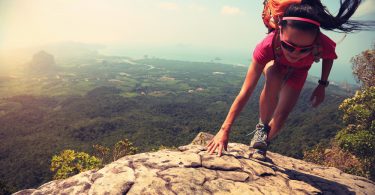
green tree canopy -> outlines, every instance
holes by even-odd
[[[351,152],[360,158],[367,159],[374,158],[375,152],[375,90],[375,86],[371,86],[373,87],[366,88],[361,91],[357,91],[357,92],[353,98],[346,99],[338,108],[344,112],[343,121],[346,127],[339,132],[336,137],[340,147]]]
[[[98,168],[101,164],[101,160],[95,157],[83,152],[76,152],[73,150],[64,150],[58,155],[54,155],[52,158],[50,171],[55,172],[54,179],[64,179],[79,173],[82,172],[96,168]]]

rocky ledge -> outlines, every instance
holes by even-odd
[[[249,158],[250,151],[247,145],[235,143],[228,143],[228,150],[220,158],[216,155],[209,155],[204,147],[205,142],[213,137],[209,134],[200,133],[191,144],[179,147],[178,150],[161,150],[156,152],[144,153],[124,157],[98,170],[91,170],[63,180],[55,180],[47,183],[36,189],[27,189],[15,193],[16,195],[33,194],[148,194],[375,194],[375,183],[365,178],[347,174],[335,168],[322,166],[283,156],[269,151],[266,163]]]

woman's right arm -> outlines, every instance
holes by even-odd
[[[236,118],[245,106],[252,93],[254,90],[261,75],[265,66],[260,64],[253,59],[251,65],[250,65],[245,79],[241,89],[239,93],[235,99],[221,128],[221,130],[225,131],[229,133],[230,129]]]
[[[215,152],[216,148],[218,148],[218,156],[221,156],[223,147],[225,151],[227,151],[227,147],[230,129],[235,119],[239,114],[243,108],[246,104],[256,86],[259,79],[265,66],[258,63],[253,59],[251,64],[249,67],[245,80],[241,89],[239,93],[235,99],[223,124],[220,130],[210,142],[206,145],[208,154],[211,154]]]

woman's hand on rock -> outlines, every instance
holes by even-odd
[[[223,148],[226,152],[227,151],[227,147],[229,136],[229,131],[227,131],[223,129],[221,129],[210,142],[206,145],[207,149],[207,151],[209,154],[213,154],[216,150],[217,148],[218,150],[218,156],[221,156]]]

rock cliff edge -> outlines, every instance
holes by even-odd
[[[206,152],[204,146],[207,140],[211,139],[212,135],[200,132],[190,145],[179,146],[178,150],[162,150],[155,152],[142,153],[124,157],[110,164],[99,170],[91,170],[63,180],[55,180],[47,183],[36,189],[27,189],[15,193],[16,195],[33,194],[132,194],[375,194],[375,183],[365,178],[344,173],[336,168],[326,167],[283,156],[269,151],[266,163],[249,158],[250,151],[247,145],[236,143],[228,143],[228,152],[224,152],[222,156],[210,155]]]

